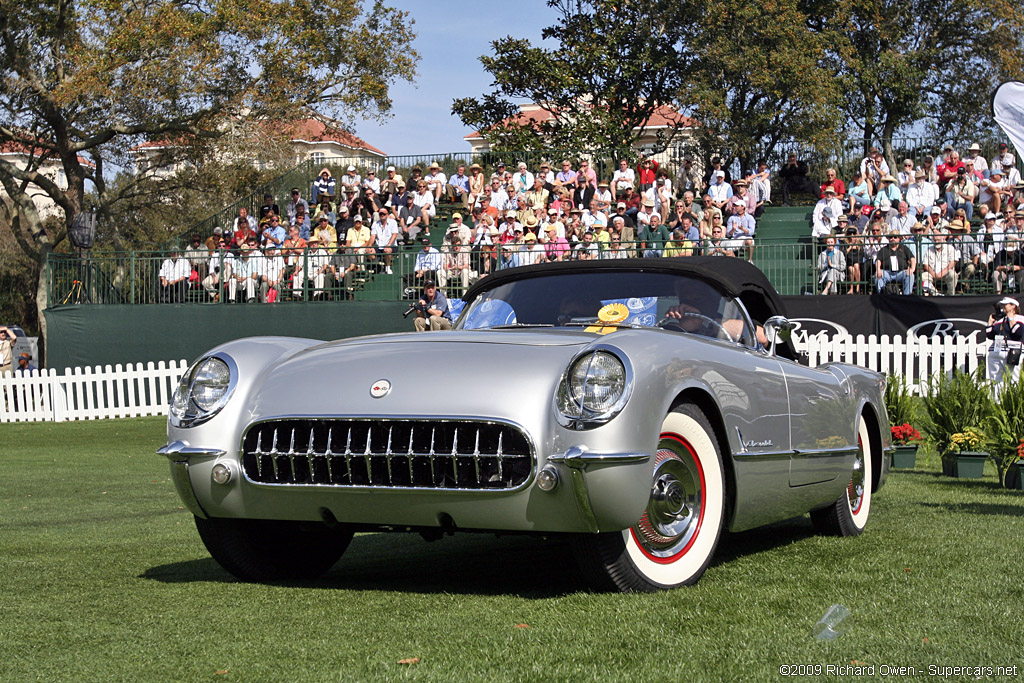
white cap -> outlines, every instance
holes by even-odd
[[[347,171],[355,171],[356,169],[354,166],[350,165],[349,167],[348,165]]]
[[[719,170],[715,172],[715,175],[718,177],[723,178],[726,176],[725,175],[724,171],[720,170]]]
[[[1008,304],[1011,304],[1019,308],[1020,308],[1020,304],[1016,299],[1009,297],[1003,297],[998,303],[1000,306]]]
[[[386,170],[386,171],[390,172],[394,172],[396,170],[394,166],[388,166]]]

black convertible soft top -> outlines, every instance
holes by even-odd
[[[462,298],[468,303],[482,293],[509,282],[537,277],[576,272],[594,273],[607,272],[652,272],[676,274],[700,279],[741,300],[753,320],[762,323],[773,315],[786,315],[782,299],[765,275],[758,268],[744,260],[737,258],[717,256],[692,256],[667,258],[642,258],[582,261],[554,262],[500,270],[474,284]]]

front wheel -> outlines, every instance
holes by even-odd
[[[719,538],[724,516],[724,476],[721,453],[713,430],[703,411],[691,404],[683,404],[667,415],[663,423],[654,465],[651,492],[647,507],[636,524],[624,531],[577,535],[574,539],[574,548],[583,573],[595,589],[628,592],[652,592],[696,583],[703,574],[711,560]]]
[[[344,527],[330,527],[323,523],[249,519],[203,518],[196,517],[195,522],[201,538],[213,558],[226,570],[243,581],[254,582],[315,579],[328,571],[339,559],[352,539],[353,533]]]
[[[872,465],[870,437],[866,421],[861,416],[858,427],[858,449],[850,480],[844,493],[829,507],[810,512],[812,521],[817,531],[822,534],[842,536],[855,536],[861,534],[866,525],[871,507]]]

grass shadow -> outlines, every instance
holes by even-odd
[[[938,509],[949,512],[985,515],[992,515],[1018,517],[1024,516],[1024,507],[1020,503],[1014,504],[1006,504],[980,503],[975,502],[961,503],[952,502],[948,503],[935,503],[919,502],[919,506],[926,508]]]

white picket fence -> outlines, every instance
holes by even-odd
[[[954,368],[972,373],[980,366],[984,367],[986,355],[990,344],[988,340],[974,341],[968,337],[944,337],[869,335],[839,335],[829,338],[822,335],[808,336],[805,342],[796,344],[797,350],[807,353],[810,367],[833,361],[842,361],[866,367],[883,373],[905,377],[911,390],[920,394],[926,393],[931,379],[941,373],[950,373]]]
[[[166,415],[173,391],[187,367],[185,360],[167,362],[74,368],[59,374],[53,369],[0,377],[0,423],[30,421],[60,421],[130,417],[149,415]],[[987,341],[976,342],[964,337],[935,338],[911,336],[864,335],[827,337],[818,334],[796,344],[797,350],[807,353],[811,367],[831,361],[841,361],[908,378],[912,390],[925,394],[930,379],[938,373],[950,372],[954,368],[972,372],[983,363],[989,345]]]
[[[60,421],[131,417],[150,415],[166,415],[174,389],[188,365],[186,360],[166,362],[73,368],[60,373],[49,369],[31,371],[26,373],[0,376],[0,423],[30,421]]]

